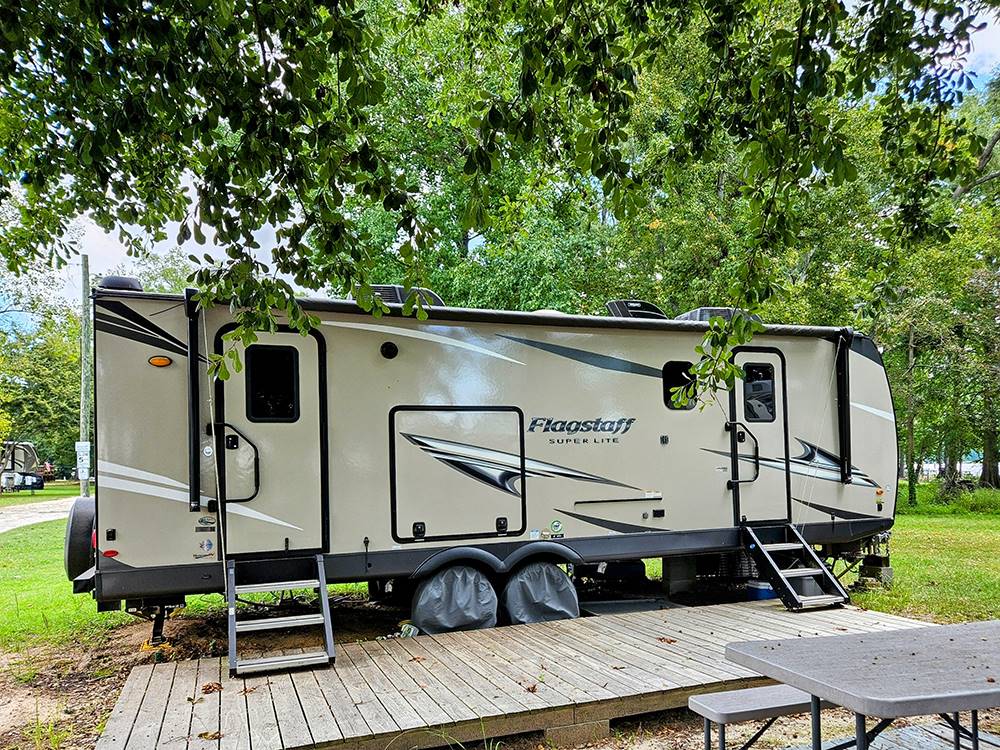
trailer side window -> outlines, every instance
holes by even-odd
[[[743,381],[744,415],[747,422],[772,422],[776,419],[774,368],[769,364],[744,364],[745,377]]]
[[[669,361],[663,367],[662,373],[663,387],[663,397],[666,407],[671,410],[692,410],[696,404],[696,399],[691,398],[685,406],[678,406],[673,401],[674,389],[686,386],[693,382],[694,378],[689,371],[694,363],[687,361]]]
[[[247,416],[251,422],[294,422],[299,418],[298,351],[293,346],[253,345],[246,349],[245,359]]]

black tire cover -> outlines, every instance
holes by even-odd
[[[497,620],[497,596],[487,576],[482,572],[470,566],[454,565],[440,570],[418,584],[412,600],[412,622],[421,632],[434,634],[458,630],[467,630],[495,627]]]
[[[511,575],[502,593],[502,602],[512,624],[523,624],[577,618],[580,614],[578,597],[575,587],[567,574],[554,563],[538,561],[526,564]]]
[[[96,508],[94,499],[81,497],[74,502],[71,508],[67,522],[64,549],[64,564],[68,579],[73,580],[94,565],[94,553],[92,547],[92,536],[94,527]]]

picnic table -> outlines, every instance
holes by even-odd
[[[812,745],[815,750],[821,749],[820,700],[842,706],[855,713],[855,740],[837,747],[856,745],[857,750],[867,750],[868,743],[900,717],[939,714],[953,729],[956,750],[963,734],[971,738],[973,750],[979,747],[978,710],[1000,707],[1000,620],[957,625],[933,626],[897,631],[734,643],[726,646],[727,659],[812,695]],[[966,729],[960,722],[961,712],[971,712],[971,729]],[[867,729],[867,717],[881,719],[871,730]]]

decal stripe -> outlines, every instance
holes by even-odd
[[[119,325],[113,324],[97,316],[95,323],[96,330],[116,336],[128,339],[151,346],[158,349],[163,349],[182,356],[187,356],[187,349],[179,347],[169,342],[139,331]]]
[[[97,464],[98,471],[102,473],[117,474],[124,477],[142,481],[152,482],[187,490],[188,485],[166,476],[134,468],[104,460],[98,459]]]
[[[851,402],[851,406],[891,422],[895,423],[895,419],[892,413],[864,404],[856,402]]]
[[[324,325],[370,331],[424,340],[473,352],[523,366],[525,363],[479,346],[453,338],[416,329],[397,327],[386,325],[353,322],[331,321],[322,321]]]
[[[151,322],[142,315],[120,301],[106,300],[98,300],[99,306],[105,308],[145,330],[173,344],[186,350],[186,344],[159,326]]]
[[[546,342],[531,340],[503,334],[497,334],[499,337],[533,347],[592,366],[607,370],[640,375],[662,379],[662,369],[607,355]]]
[[[662,495],[658,495],[651,497],[633,497],[621,498],[599,499],[590,499],[574,501],[574,506],[592,504],[608,504],[634,502],[653,502],[658,503],[662,502]]]
[[[558,512],[593,525],[597,526],[620,533],[642,533],[668,531],[668,529],[646,527],[608,519],[603,519],[576,513],[560,509],[554,509]]]
[[[842,509],[802,500],[797,498],[792,498],[797,502],[803,505],[839,518],[847,520],[878,519],[879,516],[873,515]]]

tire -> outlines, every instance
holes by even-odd
[[[435,634],[453,631],[491,628],[497,624],[497,596],[487,576],[481,571],[470,566],[452,565],[438,571],[418,584],[413,596],[411,614],[412,623],[423,633]]]
[[[524,624],[576,618],[580,616],[578,596],[570,577],[554,563],[537,561],[527,563],[510,576],[501,595],[502,606],[512,624]]]
[[[78,576],[85,572],[95,564],[95,555],[92,545],[92,538],[95,527],[96,504],[94,498],[78,498],[72,505],[67,522],[64,549],[64,565],[68,579],[72,581]]]

